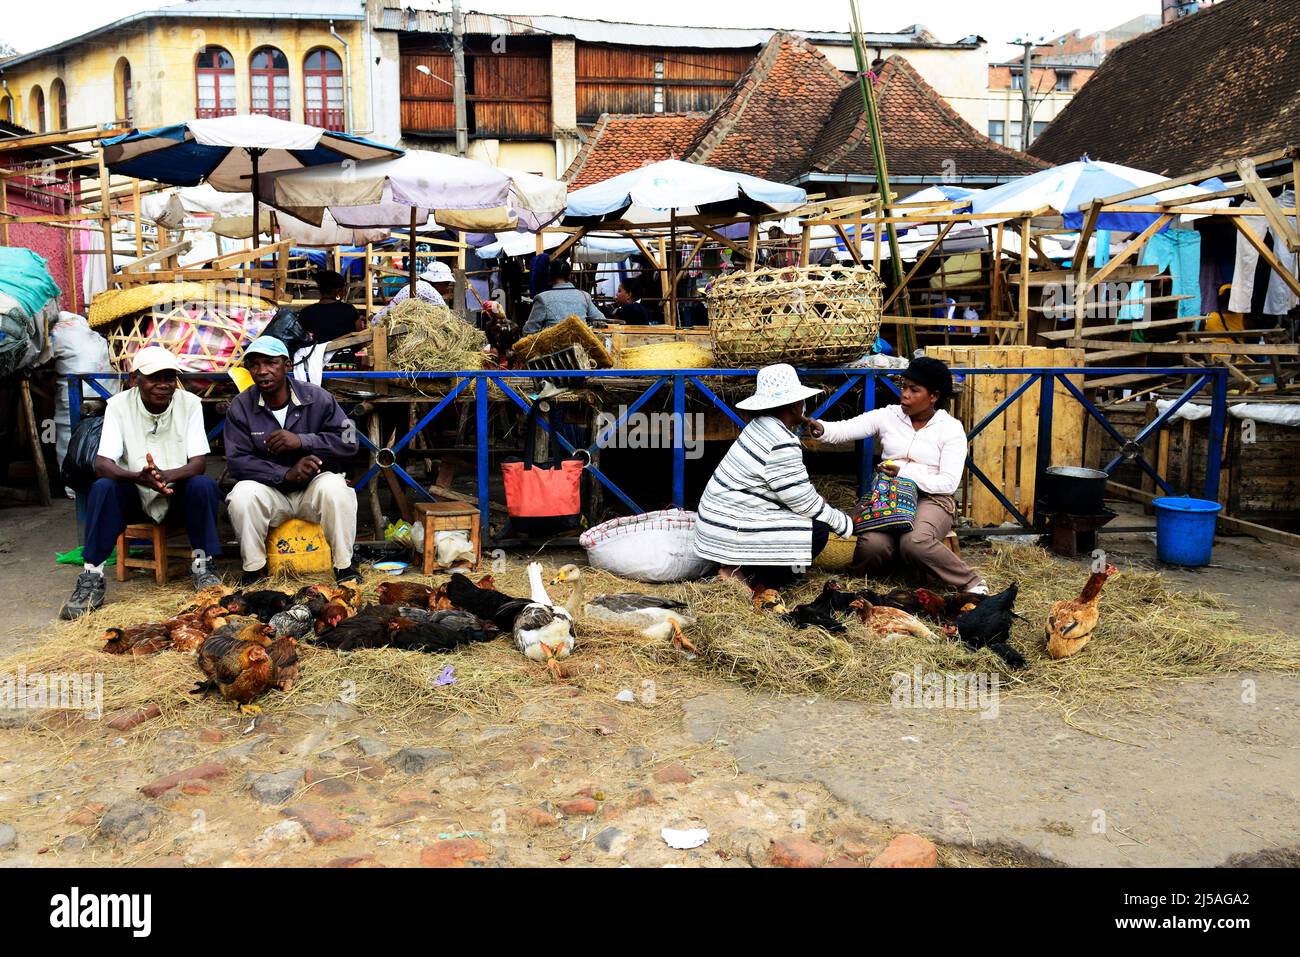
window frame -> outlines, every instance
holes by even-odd
[[[249,112],[270,116],[287,121],[292,119],[291,82],[288,58],[282,50],[270,43],[255,48],[249,56]],[[267,79],[266,111],[259,110],[256,103],[255,79],[264,75]],[[259,67],[255,65],[257,56],[264,54],[278,54],[284,63],[283,68],[269,67]],[[283,87],[285,106],[281,109],[275,108],[276,94],[281,86]]]
[[[207,45],[196,54],[194,64],[195,88],[195,117],[201,119],[217,118],[234,115],[238,112],[235,59],[228,49],[219,45]],[[202,76],[211,76],[213,80],[212,90],[214,107],[209,108],[202,107],[200,99],[201,80]],[[230,68],[200,66],[200,60],[206,55],[219,53],[225,55],[230,61]],[[234,103],[228,108],[222,108],[223,77],[227,77]]]
[[[305,124],[333,131],[346,132],[347,117],[346,82],[343,60],[339,52],[328,46],[318,46],[307,51],[303,58],[303,101],[304,120]],[[328,79],[332,76],[339,77],[337,106],[331,106]],[[319,92],[321,105],[317,108],[312,108],[310,93],[314,85]],[[321,67],[313,68],[308,65],[315,54],[321,54]],[[337,63],[337,68],[331,68],[325,65],[331,56]]]

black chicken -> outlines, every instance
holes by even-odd
[[[527,599],[515,598],[494,589],[480,588],[463,574],[453,573],[447,585],[447,598],[455,608],[469,612],[485,622],[489,622],[500,631],[509,631],[513,628],[515,617],[531,602]]]
[[[795,606],[792,610],[781,616],[783,620],[798,628],[811,627],[817,627],[831,633],[840,633],[846,630],[844,626],[835,616],[834,611],[814,601]]]
[[[314,640],[316,645],[337,650],[349,650],[368,647],[380,647],[386,644],[389,624],[396,616],[397,606],[369,605],[362,608],[353,616],[340,620],[332,627],[325,628]]]
[[[450,651],[467,643],[487,641],[489,637],[476,616],[468,612],[457,610],[446,610],[426,613],[427,617],[419,621],[398,616],[390,622],[388,644],[399,649],[427,652]]]
[[[877,593],[869,589],[863,589],[853,597],[865,599],[867,603],[874,607],[879,606],[895,608],[916,616],[924,609],[921,601],[914,590],[906,588],[897,588],[883,594]]]
[[[849,612],[852,603],[858,596],[851,592],[845,591],[838,581],[832,579],[826,582],[821,593],[807,605],[829,614]]]
[[[219,604],[234,614],[243,615],[252,615],[264,622],[269,622],[274,615],[284,612],[294,605],[294,598],[278,590],[259,590],[255,591],[239,591],[220,599]]]
[[[973,648],[988,648],[998,655],[1011,669],[1020,669],[1026,666],[1025,658],[1009,643],[1013,619],[1017,617],[1013,608],[1018,592],[1018,585],[1014,583],[1003,591],[987,597],[975,607],[957,618],[955,624],[946,626],[944,630],[951,637],[959,637],[962,642]]]

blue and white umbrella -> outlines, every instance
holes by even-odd
[[[198,119],[150,130],[138,130],[103,141],[105,163],[112,173],[178,186],[194,186],[205,182],[222,192],[252,192],[255,222],[259,197],[258,174],[400,156],[403,150],[342,133],[255,114],[243,114],[210,119]]]
[[[1046,208],[1062,215],[1066,229],[1079,229],[1090,202],[1139,188],[1158,185],[1168,178],[1160,175],[1085,157],[1081,160],[1047,169],[974,194],[971,209],[975,213],[1005,213],[1009,218]],[[1098,219],[1097,228],[1136,232],[1144,230],[1159,217],[1155,214],[1115,213],[1103,212]],[[1188,185],[1168,189],[1132,200],[1132,205],[1148,205],[1165,200],[1201,195],[1208,192],[1200,187]]]
[[[591,225],[605,220],[638,223],[664,222],[672,215],[682,217],[701,215],[748,215],[790,211],[806,203],[807,193],[802,188],[769,181],[744,174],[676,160],[665,160],[636,169],[570,193],[564,221],[565,225]]]

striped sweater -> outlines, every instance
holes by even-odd
[[[846,538],[852,531],[849,517],[825,502],[812,485],[803,462],[800,440],[778,419],[764,414],[750,421],[719,464],[705,490],[697,510],[695,549],[701,557],[727,565],[783,565],[810,564],[812,522],[814,518],[830,525],[833,531]]]

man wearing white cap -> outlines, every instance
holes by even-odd
[[[271,529],[294,517],[320,524],[331,550],[337,582],[361,580],[352,556],[356,533],[357,496],[343,473],[347,463],[359,450],[355,427],[329,391],[288,377],[291,363],[285,343],[264,335],[253,340],[245,350],[244,363],[254,382],[229,405],[224,433],[228,473],[237,482],[227,499],[230,518],[239,541],[244,572],[240,584],[247,586],[267,577],[266,540]]]
[[[435,259],[426,269],[417,276],[416,289],[416,298],[436,306],[446,306],[453,295],[454,285],[454,276],[449,266],[440,260]],[[380,312],[375,314],[373,321],[381,321],[396,304],[409,298],[411,289],[407,282],[401,288]]]
[[[793,367],[778,363],[758,371],[756,394],[737,403],[737,408],[756,413],[717,467],[700,500],[697,512],[695,547],[698,554],[747,580],[758,602],[762,598],[769,606],[780,601],[764,594],[789,584],[797,573],[796,566],[807,566],[824,547],[832,531],[846,538],[852,533],[850,517],[829,505],[813,487],[803,462],[801,442],[794,430],[803,420],[805,401],[820,390],[802,385]]]
[[[103,606],[106,588],[103,566],[127,524],[151,521],[159,523],[179,511],[186,526],[194,556],[192,576],[196,590],[220,583],[212,564],[221,551],[217,526],[221,497],[217,483],[204,474],[208,445],[199,397],[178,389],[179,361],[163,346],[150,346],[139,350],[132,359],[132,387],[108,399],[96,461],[97,478],[87,496],[84,554],[85,566],[60,617],[71,619]]]

